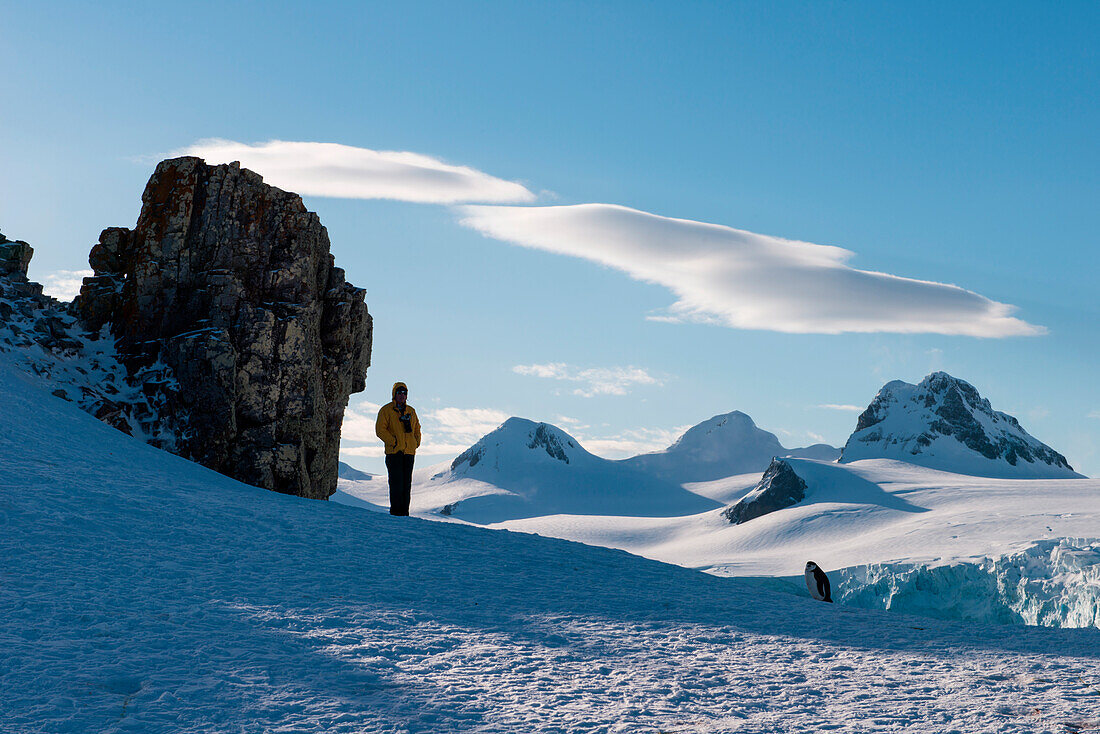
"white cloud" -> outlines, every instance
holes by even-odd
[[[345,409],[341,433],[341,440],[349,442],[379,442],[375,432],[377,412],[381,406],[366,401],[362,401],[357,403],[355,408],[349,407]]]
[[[656,320],[705,322],[746,329],[761,329],[793,333],[886,332],[907,333],[935,333],[987,337],[1043,334],[1046,330],[1011,316],[1015,308],[953,285],[912,279],[852,268],[844,264],[854,253],[841,248],[765,236],[720,225],[664,217],[616,205],[586,204],[548,207],[460,206],[461,224],[493,238],[536,249],[587,259],[623,271],[635,279],[668,287],[677,297],[666,314],[650,317]]]
[[[1094,411],[1089,412],[1088,417],[1094,419],[1100,419],[1100,410],[1094,410]]]
[[[547,364],[517,365],[513,367],[513,372],[523,375],[573,382],[583,383],[584,387],[580,387],[574,390],[574,394],[585,397],[592,397],[598,395],[625,395],[629,392],[628,388],[634,385],[662,385],[661,381],[651,375],[644,369],[632,366],[624,367],[594,368],[579,369],[563,363],[549,363]]]
[[[50,274],[46,276],[43,283],[43,293],[62,301],[72,301],[79,293],[84,278],[93,276],[94,272],[90,270],[78,270],[74,271],[62,270]]]
[[[434,410],[426,416],[425,424],[444,436],[450,442],[463,444],[460,452],[486,434],[494,430],[509,418],[510,414],[499,410],[482,408],[464,409],[451,407]]]
[[[332,143],[283,141],[277,140],[252,145],[223,139],[204,139],[176,153],[201,157],[211,164],[239,161],[241,165],[262,175],[267,183],[299,194],[339,198],[386,199],[426,203],[450,204],[460,202],[531,202],[537,197],[522,184],[497,178],[470,167],[449,164],[429,156],[406,151],[380,151]]]
[[[575,436],[585,449],[592,453],[607,459],[622,459],[637,455],[666,449],[688,430],[691,426],[686,425],[671,429],[659,429],[643,428],[626,430],[616,437],[597,437],[581,435]]]
[[[865,408],[857,405],[841,404],[821,404],[816,407],[823,409],[856,412],[862,412]]]

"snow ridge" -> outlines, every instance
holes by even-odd
[[[845,445],[840,461],[847,462],[870,458],[890,458],[957,473],[994,477],[1063,478],[1080,478],[1061,454],[1028,434],[1015,417],[993,409],[971,384],[942,372],[934,372],[916,386],[899,380],[886,384],[858,419],[856,429]]]

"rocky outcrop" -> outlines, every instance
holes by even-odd
[[[773,459],[757,486],[739,502],[725,510],[722,514],[731,524],[740,524],[761,516],[796,504],[805,498],[807,485],[795,472],[789,463],[781,459]]]
[[[26,277],[29,264],[33,254],[33,249],[28,243],[21,241],[11,241],[0,232],[0,275],[7,276]]]
[[[88,260],[95,274],[86,280],[71,309],[92,332],[106,325],[117,340],[118,354],[131,374],[155,364],[165,364],[175,378],[147,386],[164,397],[161,418],[176,436],[175,452],[249,484],[311,498],[327,498],[337,487],[339,430],[350,393],[363,390],[370,359],[372,323],[364,301],[364,291],[346,283],[343,270],[334,266],[326,229],[297,195],[266,185],[258,174],[234,164],[211,166],[192,156],[160,162],[148,183],[136,227],[104,229]]]
[[[0,234],[0,353],[5,353],[10,363],[44,382],[47,390],[54,396],[75,404],[86,412],[124,432],[164,448],[172,448],[175,437],[144,431],[152,427],[160,407],[156,395],[147,395],[141,387],[165,378],[166,369],[161,366],[143,369],[131,379],[115,356],[113,341],[98,332],[88,332],[69,311],[68,305],[44,294],[42,286],[27,279],[26,274],[33,248],[23,241],[10,242]]]
[[[918,386],[894,380],[883,387],[868,407],[858,418],[856,428],[844,447],[841,462],[872,458],[890,458],[953,472],[997,477],[1060,478],[1078,477],[1063,455],[1028,434],[1015,417],[998,411],[969,383],[943,372],[935,372],[926,377]]]

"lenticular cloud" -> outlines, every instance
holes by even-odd
[[[707,322],[743,329],[761,329],[792,333],[891,332],[998,337],[1045,334],[1045,329],[1010,316],[1016,307],[993,301],[958,286],[854,269],[844,263],[854,254],[842,248],[778,238],[696,221],[668,218],[616,205],[586,204],[549,207],[461,206],[461,224],[494,238],[527,247],[588,259],[622,271],[636,279],[665,286],[678,297],[665,314],[651,317],[658,320]]]
[[[239,161],[242,166],[261,174],[267,183],[302,194],[338,198],[385,199],[424,203],[450,204],[461,202],[488,202],[517,203],[534,201],[535,195],[521,184],[497,178],[469,167],[452,165],[422,154],[398,151],[379,151],[332,143],[276,141],[253,145],[220,139],[202,140],[183,150],[181,154],[198,156],[213,164]]]

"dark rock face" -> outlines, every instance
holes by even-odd
[[[372,322],[364,301],[364,291],[345,282],[343,270],[334,266],[327,233],[316,214],[306,210],[300,197],[264,184],[260,176],[235,164],[210,166],[198,158],[186,157],[160,162],[147,185],[136,227],[104,229],[88,260],[96,275],[87,279],[71,309],[92,332],[107,324],[118,341],[118,353],[131,373],[161,362],[173,372],[176,384],[166,382],[149,387],[164,395],[167,408],[161,415],[178,438],[175,452],[247,483],[285,493],[324,499],[336,491],[339,433],[349,394],[363,389],[370,360]]]
[[[33,249],[28,243],[21,241],[10,241],[0,232],[0,275],[9,276],[13,275],[26,277],[29,264],[33,254]]]
[[[528,448],[541,448],[545,449],[546,453],[553,458],[568,464],[569,458],[561,441],[549,425],[544,423],[540,423],[534,432],[528,444]]]
[[[789,463],[781,459],[773,459],[757,486],[739,502],[723,512],[723,516],[733,524],[740,524],[761,516],[796,504],[805,498],[807,485],[794,471]]]

